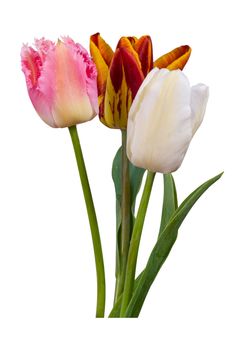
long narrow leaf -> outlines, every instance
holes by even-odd
[[[163,205],[162,209],[161,222],[159,232],[159,237],[162,232],[170,220],[171,217],[177,208],[178,207],[177,200],[177,194],[174,179],[172,175],[173,174],[165,174],[164,176],[163,174],[164,188]]]
[[[122,173],[121,164],[121,159],[122,147],[120,147],[115,156],[113,161],[112,170],[112,176],[115,188],[116,198],[116,242],[117,240],[116,249],[116,276],[118,272],[120,267],[120,255],[119,248],[120,244],[119,242],[120,238],[121,224],[121,200],[122,192],[121,181],[122,181],[121,177]]]
[[[178,208],[173,215],[170,221],[166,227],[161,234],[151,253],[144,271],[136,289],[128,306],[125,316],[128,317],[138,317],[146,297],[152,284],[156,277],[161,267],[165,261],[171,250],[176,240],[177,236],[177,232],[183,221],[193,206],[196,202],[209,187],[213,184],[221,177],[223,173],[222,173],[204,183],[188,196]]]

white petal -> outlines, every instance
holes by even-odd
[[[159,69],[157,68],[153,68],[155,69],[151,70],[144,80],[139,89],[132,104],[130,109],[129,114],[128,120],[133,117],[139,107],[139,101],[141,100],[143,93],[144,95],[144,90],[145,86],[149,84],[149,83],[153,78],[159,71]]]
[[[153,127],[154,131],[150,131],[156,135],[153,146],[153,153],[154,169],[163,173],[169,173],[178,169],[182,162],[192,137],[191,123],[190,94],[190,86],[187,77],[179,70],[171,72],[165,81],[162,94],[160,100],[159,108],[157,112],[158,117],[156,122],[153,123]]]
[[[197,84],[191,88],[191,100],[192,120],[192,124],[193,136],[201,124],[203,120],[209,95],[209,89],[206,85],[202,84]]]
[[[160,69],[141,90],[138,99],[134,101],[136,103],[128,120],[128,156],[133,164],[157,172],[168,173],[174,171],[180,166],[188,147],[192,137],[192,127],[190,101],[191,97],[191,92],[188,80],[184,74],[179,70],[173,71],[169,71],[165,69]]]
[[[148,160],[149,160],[153,142],[150,137],[150,130],[153,120],[154,112],[157,106],[158,97],[158,93],[162,91],[164,79],[161,77],[168,74],[168,70],[153,69],[151,73],[146,78],[139,90],[130,110],[128,119],[127,136],[127,153],[128,157],[133,164],[140,167],[149,168]]]

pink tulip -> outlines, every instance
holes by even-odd
[[[76,43],[68,37],[58,40],[57,44],[43,38],[39,40],[35,40],[35,49],[27,45],[22,46],[21,55],[22,70],[25,75],[28,92],[34,107],[41,118],[49,125],[53,127],[67,127],[90,120],[98,114],[97,72],[95,65],[87,52],[81,45]]]

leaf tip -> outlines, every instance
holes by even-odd
[[[221,173],[217,175],[217,179],[219,179],[223,176],[224,172],[223,170]]]

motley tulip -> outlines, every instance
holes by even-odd
[[[97,68],[98,76],[99,116],[102,123],[111,128],[126,129],[128,114],[131,104],[135,97],[138,90],[146,76],[153,67],[173,69],[183,69],[190,55],[191,51],[190,46],[181,46],[159,58],[153,64],[153,55],[151,38],[148,36],[143,36],[138,39],[135,37],[123,37],[119,40],[115,53],[111,48],[102,38],[98,32],[90,37],[90,51]]]
[[[170,71],[166,69],[162,69],[154,68],[146,78],[141,86],[131,107],[129,114],[127,132],[127,153],[128,157],[133,164],[139,167],[145,168],[153,172],[170,173],[178,169],[182,162],[191,140],[196,131],[199,127],[203,119],[208,98],[208,87],[203,84],[199,84],[191,87],[187,78],[180,70],[176,70]]]
[[[90,120],[98,114],[97,83],[97,73],[96,68],[88,53],[80,44],[77,44],[71,39],[67,37],[57,41],[57,44],[43,38],[35,41],[36,50],[26,45],[22,46],[21,57],[22,69],[25,75],[29,95],[34,107],[41,118],[49,125],[53,127],[67,127]]]

